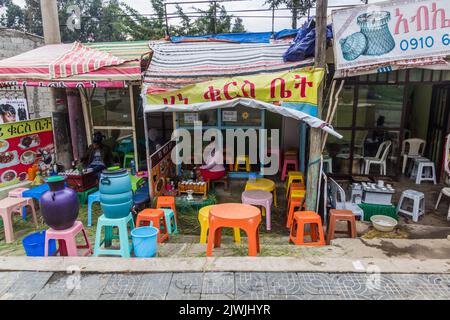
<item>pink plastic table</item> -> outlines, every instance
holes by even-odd
[[[262,206],[265,210],[266,220],[266,230],[271,231],[271,208],[273,197],[271,193],[267,191],[259,190],[247,190],[242,193],[241,197],[242,203],[252,205]]]
[[[0,200],[0,215],[3,220],[4,229],[5,233],[5,239],[6,243],[10,243],[14,241],[13,221],[12,216],[13,212],[20,213],[21,209],[26,206],[29,205],[32,209],[33,220],[37,229],[38,226],[35,209],[34,208],[33,199],[29,198],[16,198],[8,197]]]

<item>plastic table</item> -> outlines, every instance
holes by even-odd
[[[259,226],[261,219],[260,209],[251,205],[236,203],[225,203],[211,207],[209,215],[209,229],[206,256],[211,256],[213,247],[219,247],[221,239],[221,229],[225,227],[236,228],[242,229],[247,233],[248,243],[248,256],[256,256],[259,251]]]
[[[41,184],[43,185],[32,187],[32,188],[28,190],[23,192],[23,197],[32,198],[33,198],[39,201],[43,194],[48,191],[50,190],[48,185],[47,183]]]
[[[398,220],[398,216],[396,211],[396,207],[393,205],[383,205],[371,204],[362,203],[357,205],[364,211],[364,221],[370,221],[370,218],[374,215],[382,215],[391,217],[397,220]]]

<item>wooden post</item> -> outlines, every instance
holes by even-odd
[[[312,128],[310,129],[309,160],[307,171],[307,199],[306,197],[307,210],[313,211],[316,209],[318,188],[319,173],[320,169],[321,149],[321,129]],[[326,68],[326,42],[327,10],[328,0],[318,0],[316,10],[316,29],[315,52],[315,67],[320,68]],[[318,89],[318,117],[322,118],[322,111],[324,103],[324,89],[326,81],[325,78]]]

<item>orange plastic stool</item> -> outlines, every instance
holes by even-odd
[[[296,245],[313,246],[321,246],[325,245],[325,240],[322,225],[321,217],[317,213],[310,211],[303,211],[299,212],[295,212],[290,234],[290,242],[292,242]],[[305,242],[305,236],[310,236],[312,241],[310,242]],[[305,225],[310,225],[310,232],[305,232]]]
[[[298,183],[292,183],[288,191],[288,197],[291,198],[291,195],[293,191],[298,190],[306,190],[304,183],[300,182],[296,182]]]
[[[236,203],[226,203],[212,206],[209,215],[209,229],[206,256],[208,257],[212,255],[213,246],[216,247],[220,247],[222,228],[227,227],[243,229],[247,234],[248,240],[248,256],[256,256],[260,250],[259,237],[259,225],[261,221],[261,213],[259,208],[251,205]]]
[[[171,196],[159,196],[157,199],[156,209],[163,208],[170,208],[173,210],[175,217],[176,221],[177,219],[177,215],[175,201],[175,197]]]
[[[294,212],[301,210],[306,208],[306,203],[303,198],[291,198],[288,205],[287,212],[287,222],[286,227],[289,228],[293,225],[292,224],[294,217]]]
[[[165,214],[163,210],[148,208],[150,209],[145,209],[138,214],[136,222],[136,227],[140,227],[141,223],[147,225],[151,222],[153,223],[153,227],[157,228],[159,230],[157,242],[160,243],[164,241],[169,239],[167,224],[165,218]]]
[[[347,233],[350,238],[356,238],[357,233],[356,230],[356,219],[352,211],[348,210],[341,210],[331,209],[330,214],[329,223],[327,233],[327,244],[330,244],[330,241],[334,239],[335,233]],[[337,221],[347,221],[347,231],[341,232],[343,231],[335,231],[335,226]]]

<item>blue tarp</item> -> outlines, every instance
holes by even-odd
[[[192,36],[171,36],[171,42],[175,43],[196,40],[212,41],[216,39],[224,41],[231,41],[239,43],[269,43],[272,36],[271,32],[248,32],[244,33],[215,34]],[[277,32],[273,35],[275,39],[279,39],[290,36],[294,36],[298,33],[300,29],[284,29]]]
[[[299,30],[295,39],[292,44],[283,56],[284,62],[291,61],[301,61],[306,59],[306,58],[314,56],[315,52],[315,22],[314,18],[310,18]],[[327,28],[327,40],[331,40],[333,37],[332,28],[330,24]]]

